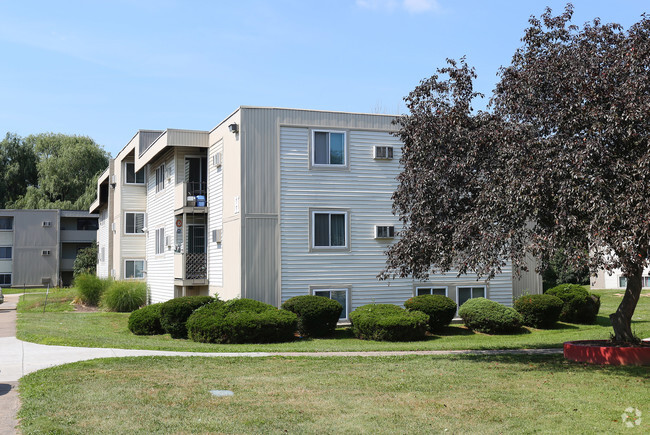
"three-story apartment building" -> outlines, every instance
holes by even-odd
[[[357,306],[373,302],[401,304],[411,296],[430,293],[448,295],[460,305],[469,298],[486,297],[508,305],[522,292],[541,293],[541,277],[535,273],[524,273],[518,278],[508,268],[488,282],[471,275],[459,277],[454,273],[433,276],[429,282],[400,279],[379,282],[376,277],[385,265],[384,252],[399,230],[399,219],[392,214],[391,196],[397,186],[401,143],[392,133],[394,116],[275,108],[241,107],[210,131],[139,131],[113,161],[98,182],[98,197],[90,211],[99,214],[99,275],[127,279],[147,279],[153,303],[191,294],[217,294],[223,299],[246,297],[277,305],[296,295],[315,294],[338,299],[345,308],[343,318]]]

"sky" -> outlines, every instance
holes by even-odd
[[[465,56],[478,75],[475,88],[489,97],[497,81],[499,67],[508,66],[532,15],[540,16],[547,5],[558,15],[565,9],[566,1],[396,0],[270,0],[266,1],[132,0],[33,1],[0,0],[0,97],[0,135],[9,132],[22,136],[50,132],[89,136],[115,156],[138,130],[172,128],[210,130],[241,105],[395,114],[406,113],[403,98],[421,81],[445,65],[445,59]],[[650,0],[573,0],[575,10],[572,23],[581,25],[596,18],[629,27],[650,11]],[[485,108],[485,102],[478,102],[474,108]]]

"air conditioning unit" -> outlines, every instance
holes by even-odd
[[[394,226],[375,226],[375,238],[379,239],[394,238],[395,235]]]
[[[169,180],[171,180],[173,174],[172,169],[170,166],[166,166],[165,172],[166,174],[166,178]]]
[[[170,235],[166,235],[168,236],[165,236],[165,245],[169,247],[170,246],[172,245],[172,237]]]
[[[212,160],[213,166],[217,167],[221,167],[222,166],[223,156],[222,152],[216,152],[218,153],[214,154]]]
[[[222,241],[222,229],[214,229],[216,230],[212,230],[212,242],[215,243],[221,243]]]
[[[51,251],[49,250],[42,250],[42,254],[43,256],[47,256],[51,255]]]
[[[389,160],[393,159],[393,147],[391,146],[375,146],[374,149],[374,159],[379,160]]]
[[[114,221],[111,226],[112,227],[112,231],[115,232],[116,230],[116,224]]]
[[[52,226],[52,222],[50,221],[43,221],[42,223],[42,227],[50,227]]]

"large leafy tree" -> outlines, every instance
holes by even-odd
[[[398,119],[399,135],[404,144],[403,169],[394,198],[394,210],[405,224],[399,241],[389,249],[385,277],[393,275],[422,278],[433,272],[455,269],[460,273],[473,272],[492,278],[510,259],[515,269],[524,269],[527,254],[537,257],[543,270],[556,253],[562,251],[571,265],[578,268],[587,261],[591,271],[622,268],[628,283],[623,300],[611,318],[616,340],[634,342],[630,324],[642,287],[642,273],[650,255],[650,44],[650,19],[645,16],[628,30],[596,20],[581,27],[570,25],[573,7],[569,4],[562,15],[554,16],[548,8],[539,20],[533,16],[510,66],[501,69],[490,112],[472,112],[474,71],[463,62],[451,64],[426,80],[405,98],[410,114]]]
[[[0,208],[5,208],[7,203],[15,200],[25,193],[28,187],[37,184],[37,158],[33,147],[25,144],[21,138],[15,134],[7,133],[5,137],[0,143]]]

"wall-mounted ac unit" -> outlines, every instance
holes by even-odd
[[[390,238],[394,238],[394,226],[375,226],[375,238],[380,239]]]
[[[165,245],[169,247],[170,246],[172,245],[172,237],[170,235],[166,235],[168,236],[165,236]]]
[[[114,221],[111,226],[113,232],[114,231],[115,233],[116,229],[116,224]]]
[[[52,222],[50,221],[43,221],[42,223],[42,227],[50,227],[52,226]]]
[[[51,255],[51,250],[42,250],[42,254],[43,256],[47,256]]]
[[[391,146],[374,146],[374,159],[381,160],[388,160],[393,159],[393,147]]]
[[[222,241],[222,229],[214,229],[216,230],[212,230],[212,242],[215,243],[221,243]]]
[[[221,167],[222,165],[223,160],[223,156],[222,152],[216,152],[218,153],[214,154],[212,160],[213,166],[217,167]]]

